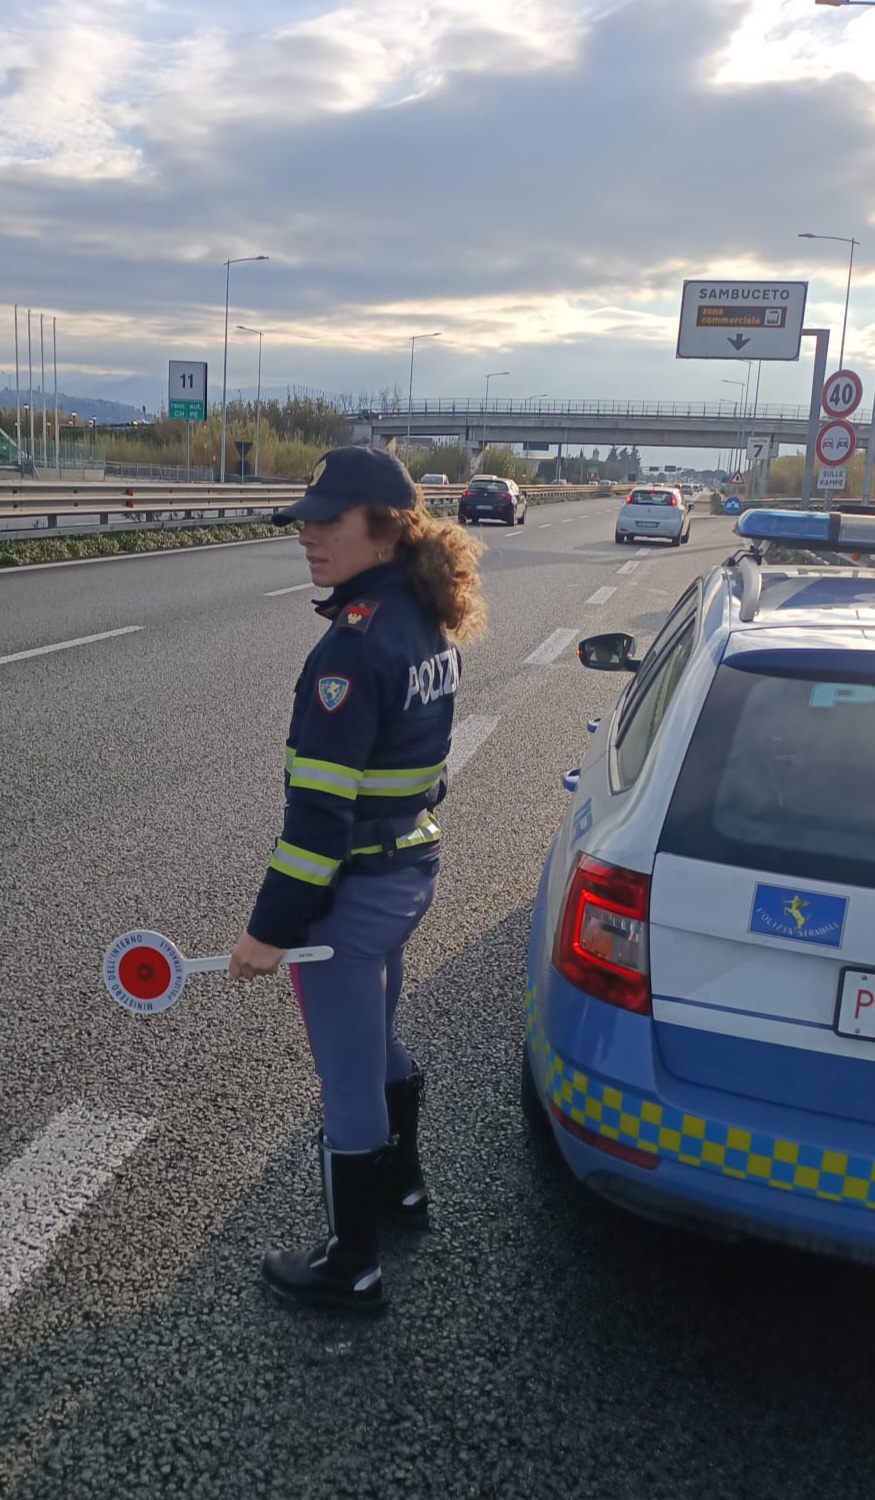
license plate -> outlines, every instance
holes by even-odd
[[[655,530],[659,524],[657,521],[640,520],[637,524],[640,529]]]
[[[491,511],[493,507],[488,504],[480,504],[476,506],[477,512],[487,512]]]
[[[875,1042],[875,972],[858,969],[844,968],[841,974],[835,1020],[835,1031],[841,1035]]]

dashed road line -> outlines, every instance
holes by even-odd
[[[115,1172],[155,1125],[155,1121],[144,1117],[115,1115],[77,1103],[53,1118],[43,1132],[0,1175],[0,1313],[7,1311],[18,1292],[45,1266],[58,1240],[71,1228],[79,1215],[107,1185]]]
[[[315,584],[310,582],[271,591],[266,591],[264,597],[277,597],[287,594],[314,588]]]
[[[448,769],[451,777],[458,775],[466,764],[495,729],[499,721],[498,716],[482,716],[472,715],[466,717],[454,728],[452,746],[448,761]]]
[[[539,523],[539,529],[548,529],[554,523]]]
[[[549,665],[571,642],[579,633],[576,628],[556,629],[540,646],[525,659],[525,666],[540,666]]]
[[[616,570],[619,575],[628,575],[634,572],[639,567],[639,562],[631,560],[625,563],[619,568]]]
[[[617,590],[616,586],[606,586],[598,589],[590,598],[585,601],[587,605],[599,605],[607,602]]]
[[[141,631],[145,627],[138,625],[120,628],[87,636],[36,648],[32,648],[0,657],[0,665],[69,649],[94,642],[121,636]]]

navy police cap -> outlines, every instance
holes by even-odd
[[[416,487],[406,467],[389,451],[362,446],[345,446],[327,452],[318,462],[303,497],[274,513],[273,524],[283,526],[296,521],[332,521],[348,510],[360,505],[381,505],[398,509],[412,509],[416,501]]]

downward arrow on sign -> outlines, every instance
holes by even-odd
[[[728,338],[728,342],[735,347],[736,350],[739,350],[747,344],[751,340],[738,334],[734,337]]]

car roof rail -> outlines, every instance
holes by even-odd
[[[742,597],[739,615],[741,622],[748,623],[755,618],[759,607],[761,588],[761,575],[758,558],[749,552],[738,558],[737,566],[742,580]]]

